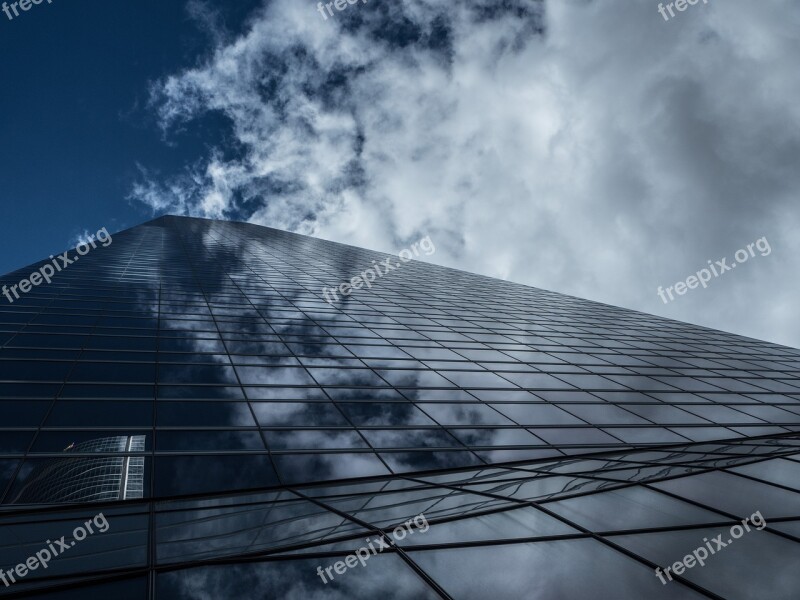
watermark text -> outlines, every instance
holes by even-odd
[[[17,565],[12,569],[4,570],[0,568],[0,580],[7,587],[24,577],[30,572],[40,568],[47,569],[51,560],[75,546],[77,542],[84,540],[87,536],[95,533],[92,527],[93,524],[101,534],[109,530],[110,525],[102,512],[73,530],[71,541],[66,541],[66,535],[54,541],[46,540],[47,547],[40,550],[33,555],[27,558],[25,562]]]
[[[749,517],[742,520],[740,524],[733,525],[729,531],[731,537],[726,541],[722,539],[724,534],[720,534],[710,540],[703,538],[704,544],[685,556],[681,560],[662,570],[659,566],[655,570],[655,574],[664,586],[669,581],[673,581],[670,571],[677,575],[681,575],[686,569],[690,569],[697,565],[705,566],[705,562],[708,558],[743,536],[745,532],[751,532],[748,522],[754,525],[757,530],[763,530],[766,526],[766,521],[758,510]]]
[[[371,557],[391,547],[383,535],[373,540],[367,538],[368,546],[360,548],[351,554],[324,569],[318,565],[317,573],[325,584],[334,579],[333,572],[342,576],[348,569],[355,567],[359,562],[363,567]],[[424,514],[420,514],[399,525],[392,531],[392,537],[396,540],[402,540],[408,535],[413,535],[414,531],[412,524],[422,533],[426,532],[430,526]]]
[[[371,288],[376,279],[383,276],[392,271],[401,267],[403,263],[408,262],[420,254],[421,249],[427,257],[433,254],[436,249],[430,237],[427,236],[416,243],[412,244],[411,248],[402,250],[399,254],[400,262],[393,261],[393,257],[388,257],[381,263],[373,260],[373,266],[354,277],[348,282],[343,283],[335,288],[322,288],[322,292],[325,299],[329,304],[340,301],[337,292],[346,297],[355,289],[360,289],[364,287]]]
[[[80,256],[84,256],[93,248],[97,247],[97,241],[101,242],[102,246],[106,247],[112,243],[112,237],[104,227],[86,241],[77,245],[75,249],[77,254],[70,258],[68,250],[56,258],[50,255],[52,264],[48,263],[42,266],[27,278],[22,280],[18,283],[9,287],[5,285],[2,286],[2,294],[8,299],[9,303],[13,303],[15,299],[20,299],[19,292],[26,294],[33,288],[44,282],[50,284],[54,275],[73,263],[78,261]]]
[[[765,236],[737,251],[734,256],[735,263],[727,264],[728,258],[723,258],[714,262],[707,260],[709,268],[704,268],[689,276],[685,281],[680,281],[664,289],[661,285],[656,292],[665,304],[674,300],[673,291],[680,296],[686,294],[688,290],[697,288],[699,286],[706,288],[713,277],[718,277],[735,268],[739,264],[746,262],[749,258],[757,256],[753,248],[758,250],[762,257],[768,256],[772,251],[771,247]]]

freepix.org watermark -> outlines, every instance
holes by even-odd
[[[671,17],[676,17],[673,8],[681,12],[685,11],[688,7],[688,6],[698,4],[701,0],[675,0],[675,2],[666,3],[666,8],[663,3],[659,3],[657,10],[661,14],[665,21],[669,21]],[[708,0],[702,0],[703,4],[708,4]],[[666,15],[668,11],[669,16]]]
[[[328,20],[328,15],[326,15],[326,8],[329,16],[334,16],[333,7],[335,7],[337,11],[341,12],[349,5],[357,4],[360,1],[365,4],[369,1],[367,0],[336,0],[333,2],[329,2],[325,4],[322,2],[318,2],[317,9],[326,21]]]
[[[344,296],[348,296],[354,289],[360,289],[365,286],[371,289],[373,281],[398,268],[420,254],[420,249],[428,256],[432,255],[436,249],[429,236],[427,236],[416,243],[412,244],[411,248],[402,250],[398,255],[401,263],[393,262],[393,257],[389,257],[381,263],[373,260],[373,266],[354,277],[347,283],[342,283],[336,288],[322,288],[322,292],[325,299],[329,304],[340,301],[336,290]]]
[[[343,575],[349,568],[354,568],[359,562],[363,567],[371,557],[391,547],[382,535],[373,541],[367,538],[368,546],[360,548],[353,554],[347,555],[343,561],[338,561],[332,565],[325,568],[323,573],[323,568],[319,565],[316,571],[322,580],[326,584],[335,578],[332,571],[339,575]],[[411,528],[412,522],[421,533],[427,532],[430,526],[424,514],[419,514],[396,527],[392,532],[392,537],[396,540],[402,540],[408,535],[413,535],[415,531]]]
[[[109,530],[110,525],[102,512],[74,529],[72,533],[72,541],[66,542],[66,535],[54,541],[46,540],[47,547],[40,550],[12,569],[4,570],[0,569],[0,580],[7,587],[24,577],[30,572],[40,568],[47,569],[51,560],[65,552],[90,535],[95,533],[92,527],[93,524],[101,534]]]
[[[689,276],[685,281],[680,281],[665,290],[662,286],[658,287],[657,293],[664,303],[668,304],[667,295],[670,301],[674,300],[673,289],[677,295],[684,295],[688,290],[697,288],[699,286],[706,288],[713,277],[718,277],[735,268],[739,264],[746,262],[749,258],[757,256],[753,248],[758,250],[762,257],[770,255],[772,250],[765,236],[755,242],[747,245],[746,249],[737,250],[734,256],[735,262],[727,265],[727,258],[723,258],[714,262],[710,260],[707,261],[710,268],[703,268],[694,275]]]
[[[19,292],[27,293],[34,287],[39,286],[42,282],[51,283],[53,276],[78,260],[80,256],[84,256],[92,249],[97,247],[97,241],[101,242],[102,247],[106,247],[112,243],[112,237],[104,227],[86,241],[79,244],[75,249],[77,255],[70,259],[68,250],[56,258],[50,255],[53,264],[45,264],[27,278],[9,287],[2,285],[2,292],[11,304],[20,297]]]
[[[44,0],[20,0],[17,2],[12,2],[9,6],[8,2],[2,2],[2,10],[10,21],[16,17],[20,16],[17,6],[21,10],[26,12],[34,5],[40,5]],[[48,4],[52,4],[52,0],[46,0]]]
[[[768,525],[759,510],[741,521],[741,525],[737,524],[732,526],[729,531],[730,535],[727,541],[723,541],[723,533],[710,540],[703,538],[704,544],[694,550],[691,554],[687,554],[683,559],[664,569],[663,574],[660,567],[655,569],[655,574],[664,585],[673,580],[670,570],[675,574],[680,575],[686,570],[698,565],[705,566],[705,561],[712,555],[731,544],[734,540],[742,537],[744,533],[751,531],[748,521],[758,530],[762,530]]]

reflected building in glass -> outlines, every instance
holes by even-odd
[[[72,443],[63,451],[71,454],[90,455],[82,458],[71,458],[49,459],[37,465],[26,479],[14,502],[22,504],[47,503],[94,502],[143,498],[144,457],[130,454],[143,452],[145,448],[145,435],[118,436],[96,439],[78,443]],[[91,454],[101,454],[96,458]]]
[[[395,599],[442,598],[797,598],[800,574],[788,567],[800,548],[800,350],[472,274],[254,225],[166,216],[114,235],[110,246],[97,248],[18,300],[0,305],[0,491],[0,564],[12,567],[102,510],[111,527],[80,542],[46,570],[32,571],[0,596],[39,592],[48,598],[112,595],[117,598],[367,598],[379,591]],[[699,567],[671,571],[672,580],[662,584],[654,569],[671,565],[757,512],[765,519]],[[318,574],[382,536],[387,549],[324,582]],[[382,276],[329,304],[322,288],[336,288],[379,264]],[[397,540],[395,527],[422,514],[431,528]],[[10,287],[39,267],[39,263],[0,278]],[[80,479],[90,461],[100,479]]]

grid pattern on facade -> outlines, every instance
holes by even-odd
[[[133,436],[119,436],[89,440],[78,444],[72,443],[63,451],[71,457],[46,459],[35,464],[31,472],[24,479],[25,483],[12,501],[22,504],[102,501],[143,498],[144,457],[124,455],[122,453],[143,452],[145,435]],[[88,455],[82,458],[72,458],[73,454]],[[92,454],[103,454],[95,459]]]
[[[126,231],[14,303],[0,305],[0,400],[6,417],[0,425],[0,486],[3,506],[13,518],[41,518],[35,503],[70,500],[25,498],[46,465],[105,460],[129,472],[131,509],[107,505],[105,514],[131,526],[126,540],[105,558],[111,579],[142,569],[146,597],[191,597],[192,579],[271,580],[292,589],[285,573],[302,559],[275,555],[275,548],[322,557],[342,554],[341,536],[374,531],[390,523],[353,514],[355,504],[391,504],[389,494],[409,494],[440,507],[429,514],[441,537],[419,536],[420,547],[396,548],[351,579],[369,587],[373,577],[408,577],[408,591],[467,599],[476,577],[463,577],[463,589],[448,576],[447,560],[480,571],[488,553],[510,552],[547,568],[554,557],[570,558],[575,584],[591,585],[600,575],[577,565],[596,559],[618,584],[630,570],[630,590],[659,554],[644,545],[658,538],[684,540],[743,514],[719,499],[691,495],[710,483],[751,498],[750,513],[763,507],[752,485],[768,487],[786,510],[764,516],[774,524],[754,537],[779,545],[795,539],[798,505],[789,475],[797,466],[795,432],[800,431],[800,351],[789,348],[416,261],[401,264],[397,257],[246,224],[164,217]],[[636,528],[588,520],[582,510],[562,515],[547,490],[564,488],[578,494],[572,505],[631,502],[613,489],[625,481],[650,502],[671,503],[675,523],[644,516]],[[322,287],[336,287],[376,264],[400,265],[332,306],[323,300]],[[669,591],[691,597],[745,597],[691,578],[680,578]],[[321,528],[266,534],[269,515],[315,519],[320,510]],[[87,451],[83,445],[109,438],[138,440],[122,450]],[[304,485],[327,481],[342,491],[310,496]],[[222,508],[204,507],[248,505],[244,528]],[[63,578],[84,568],[78,554],[65,563]],[[1,277],[0,284],[12,285],[38,265]],[[676,478],[691,482],[677,492],[657,487]],[[211,543],[201,522],[222,528]],[[200,574],[192,561],[219,560]],[[537,529],[536,519],[554,519],[553,529]],[[472,525],[485,532],[480,539],[468,540]],[[175,502],[174,512],[146,501]],[[526,540],[508,541],[516,526]],[[58,569],[40,580],[58,583]],[[209,521],[197,517],[206,510],[219,514]],[[362,596],[333,591],[331,598]]]
[[[112,528],[100,538],[89,538],[74,548],[69,560],[25,581],[18,594],[58,583],[96,596],[113,590],[133,599],[147,597],[147,567],[152,574],[152,598],[300,598],[311,590],[330,598],[366,598],[391,581],[393,598],[550,598],[554,597],[677,598],[794,598],[800,583],[800,573],[786,567],[797,555],[800,539],[800,485],[800,436],[723,443],[694,444],[668,450],[616,452],[590,458],[567,458],[501,467],[484,467],[427,475],[372,478],[356,483],[324,484],[152,503],[143,500],[102,507]],[[37,549],[41,521],[48,520],[48,531],[66,533],[77,522],[90,518],[97,504],[66,510],[21,509],[0,521],[0,525],[16,542],[0,546],[0,560]],[[666,588],[654,575],[655,566],[669,565],[718,535],[730,547],[709,557],[705,567],[676,575]],[[380,535],[390,547],[360,569],[353,569],[322,586],[316,570],[343,559]],[[399,541],[392,533],[396,526],[422,513],[430,528]],[[730,529],[752,514],[756,505],[764,521],[732,541]],[[66,583],[64,577],[86,577]]]

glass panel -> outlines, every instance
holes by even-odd
[[[682,571],[681,576],[724,598],[747,600],[765,597],[789,600],[795,599],[800,588],[800,570],[787,568],[787,558],[798,556],[797,543],[764,531],[759,531],[751,526],[751,531],[741,533],[739,539],[732,539],[730,528],[700,529],[613,537],[611,541],[643,556],[661,566],[662,570],[668,567],[676,573],[675,564],[682,560],[691,567],[678,566],[677,571]],[[673,580],[662,587],[669,591],[676,585]],[[715,537],[725,546],[719,548]],[[697,557],[703,558],[703,565],[697,562]],[[703,557],[703,548],[708,556]]]
[[[157,593],[159,598],[189,599],[196,596],[197,582],[202,581],[203,593],[212,598],[250,598],[254,589],[262,598],[308,598],[311,590],[320,590],[321,597],[332,600],[366,600],[375,597],[375,590],[382,590],[388,581],[392,581],[391,592],[382,591],[381,595],[392,600],[439,600],[439,596],[432,591],[406,563],[393,553],[371,555],[362,568],[359,560],[351,561],[352,567],[344,563],[345,555],[299,560],[285,560],[255,564],[204,568],[185,571],[173,571],[159,574],[157,580]]]
[[[575,523],[593,531],[608,531],[644,528],[667,527],[704,523],[725,520],[720,515],[645,488],[635,486],[613,491],[609,491],[545,504],[547,509],[555,512]]]
[[[553,598],[609,598],[638,600],[645,598],[669,600],[704,597],[678,583],[663,586],[648,567],[594,540],[555,541],[458,549],[411,552],[411,558],[427,572],[454,598],[523,598],[533,600],[549,600]]]

